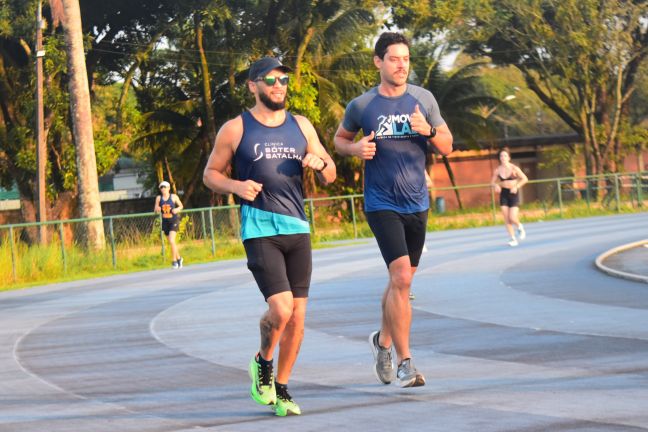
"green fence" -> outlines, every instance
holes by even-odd
[[[86,247],[88,218],[36,223],[25,223],[0,226],[0,287],[4,288],[33,283],[164,267],[170,265],[168,246],[160,228],[161,217],[155,212],[104,217],[93,221],[102,221],[106,247],[97,249]],[[577,217],[620,212],[642,211],[648,192],[648,172],[590,177],[569,177],[530,181],[521,191],[521,218],[526,221],[568,217]],[[180,251],[186,263],[202,262],[243,255],[239,237],[240,228],[238,206],[221,206],[209,208],[186,209],[181,212],[178,239]],[[487,183],[449,188],[436,188],[431,191],[433,217],[429,218],[429,230],[501,224],[496,194]],[[313,238],[316,242],[371,237],[362,209],[363,195],[351,195],[306,199],[305,205],[306,214],[310,221]],[[43,245],[38,242],[40,229],[44,229],[48,244]]]

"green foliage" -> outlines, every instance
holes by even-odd
[[[135,101],[131,98],[127,103],[123,111],[124,123],[125,127],[119,128],[115,113],[115,108],[120,96],[121,86],[117,84],[103,86],[96,86],[93,107],[93,122],[98,176],[104,175],[112,169],[120,156],[127,147],[141,122],[141,114],[135,109]]]
[[[319,92],[317,86],[317,77],[312,73],[310,65],[304,61],[301,65],[301,74],[299,84],[293,80],[289,82],[289,99],[287,105],[288,109],[294,112],[306,116],[315,126],[320,122],[321,114],[318,102]]]
[[[462,13],[465,8],[463,0],[439,0],[435,1],[421,0],[400,0],[396,1],[385,1],[391,8],[394,21],[399,28],[407,29],[416,37],[434,35],[444,31],[450,26],[457,21],[463,19]]]
[[[648,126],[640,125],[632,125],[628,120],[622,124],[621,130],[619,134],[619,138],[623,145],[619,155],[619,160],[629,155],[629,154],[642,151],[648,147]],[[638,167],[639,170],[644,170],[645,167]]]
[[[428,38],[443,37],[451,47],[458,47],[479,58],[488,58],[497,66],[514,66],[522,73],[527,87],[537,95],[539,100],[572,130],[580,135],[588,148],[587,171],[592,172],[604,170],[620,157],[616,134],[618,130],[614,125],[620,123],[629,112],[630,96],[635,88],[634,81],[647,55],[648,40],[645,36],[645,24],[647,17],[645,1],[633,2],[619,0],[602,2],[597,0],[466,0],[457,2],[409,0],[392,4],[395,22],[402,28],[408,28],[413,35]],[[617,100],[621,105],[621,109],[617,109]]]
[[[542,155],[543,161],[537,164],[539,169],[550,169],[560,167],[564,168],[565,175],[573,175],[579,168],[576,161],[581,159],[574,156],[574,151],[566,147],[558,146],[553,146],[543,150]]]
[[[322,142],[333,155],[333,137],[348,102],[379,81],[372,59],[372,43],[382,28],[401,28],[413,37],[413,80],[433,91],[455,136],[468,141],[504,135],[521,135],[571,131],[615,147],[597,149],[615,161],[641,144],[647,114],[645,2],[574,0],[403,0],[399,1],[353,0],[190,0],[178,3],[167,0],[143,0],[133,3],[80,0],[93,98],[93,122],[99,174],[108,173],[124,151],[147,165],[148,185],[155,185],[159,171],[172,176],[180,191],[195,191],[194,206],[212,199],[199,177],[212,145],[204,106],[213,108],[217,128],[253,103],[245,82],[249,62],[263,55],[277,55],[300,72],[300,81],[290,83],[288,108],[308,117],[315,125]],[[8,186],[16,181],[23,197],[31,200],[35,177],[33,48],[26,48],[33,40],[36,0],[0,0],[1,101],[11,118],[0,117],[0,184]],[[67,69],[62,31],[48,22],[45,34],[45,103],[48,132],[48,195],[51,200],[76,189],[76,162],[70,127]],[[360,191],[362,161],[347,158],[337,160],[339,180],[326,188],[332,194]],[[212,100],[203,102],[202,73],[196,37],[200,21]],[[440,66],[441,55],[458,50],[466,52],[449,72]],[[489,109],[513,91],[518,98],[500,107],[485,121],[480,115],[480,106]],[[121,112],[122,125],[116,117],[123,84],[132,68],[133,80]],[[616,110],[616,74],[622,66],[622,110]],[[616,114],[621,114],[618,128],[613,127]],[[45,18],[51,17],[45,1]],[[603,168],[606,161],[594,161]]]
[[[180,217],[179,224],[178,232],[177,233],[177,237],[178,241],[182,240],[183,238],[187,237],[188,232],[192,230],[193,228],[193,223],[190,217],[188,216],[182,216],[184,217]]]

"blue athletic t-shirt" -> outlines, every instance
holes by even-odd
[[[375,131],[376,154],[373,159],[365,161],[365,178],[364,183],[365,211],[392,210],[401,213],[414,213],[427,210],[429,206],[429,199],[425,178],[425,159],[427,148],[427,139],[410,129],[410,116],[415,110],[416,104],[431,126],[437,127],[445,123],[441,116],[437,102],[431,92],[420,87],[408,84],[405,94],[397,97],[389,97],[381,95],[377,86],[351,101],[346,108],[343,127],[350,132],[356,132],[361,129],[366,136]]]
[[[310,228],[304,211],[303,202],[302,177],[303,173],[302,160],[306,153],[307,141],[294,116],[287,112],[284,124],[274,127],[268,127],[257,121],[250,112],[246,111],[242,114],[243,126],[243,136],[234,156],[237,179],[243,181],[250,179],[263,185],[262,190],[253,201],[241,200],[242,225],[241,230],[242,240],[278,235],[310,233]]]

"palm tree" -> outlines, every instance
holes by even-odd
[[[297,8],[295,13],[298,19],[288,20],[284,25],[284,33],[291,35],[291,39],[299,41],[297,47],[288,47],[288,57],[293,60],[295,72],[295,85],[291,87],[291,101],[302,98],[306,98],[315,93],[310,110],[308,108],[308,101],[301,100],[301,110],[297,103],[290,103],[291,109],[307,116],[312,120],[324,145],[334,154],[332,147],[333,136],[344,113],[346,103],[376,83],[376,73],[372,61],[372,52],[366,48],[368,43],[375,35],[380,25],[373,12],[376,2],[365,1],[362,5],[355,1],[340,1],[334,6],[324,7],[322,2],[305,10]],[[345,158],[338,162],[338,178],[345,181],[334,184],[333,188],[341,188],[343,193],[355,190],[362,171],[362,162],[351,158]],[[312,193],[317,189],[313,173],[307,173],[306,186],[307,192]]]
[[[74,138],[76,149],[77,179],[80,217],[96,219],[102,217],[102,211],[99,197],[97,167],[94,144],[90,98],[83,43],[83,37],[79,0],[51,0],[52,13],[60,17],[63,24],[66,45],[69,81],[70,105]],[[88,246],[99,249],[105,247],[105,239],[102,220],[94,220],[86,223],[87,238],[85,240]]]

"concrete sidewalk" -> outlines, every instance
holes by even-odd
[[[648,239],[646,239],[618,246],[605,252],[598,257],[595,262],[597,267],[602,271],[613,276],[635,281],[640,282],[648,283]]]

